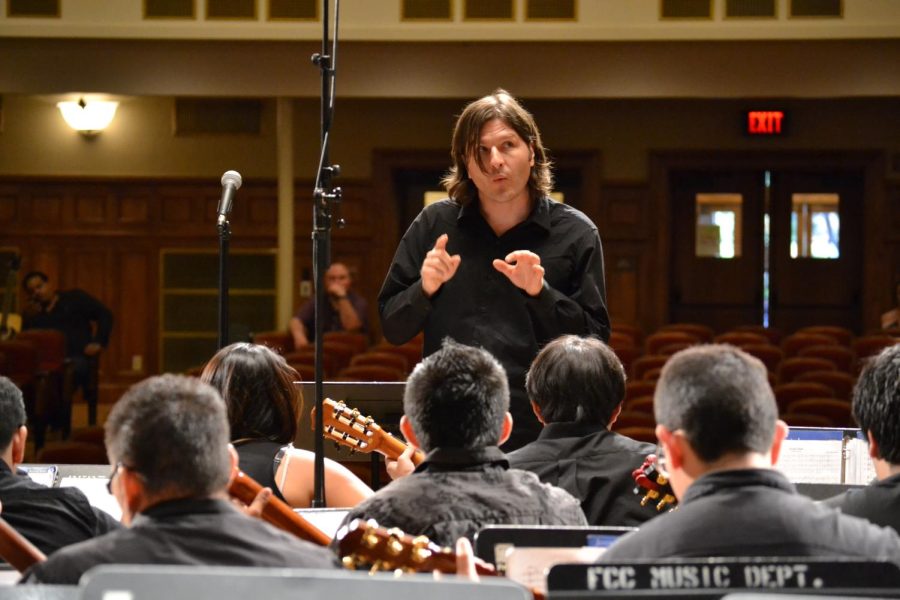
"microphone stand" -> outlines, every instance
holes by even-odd
[[[326,305],[326,291],[324,287],[324,276],[330,263],[331,230],[333,205],[341,201],[341,189],[333,187],[332,179],[340,174],[340,166],[329,164],[329,136],[333,118],[334,104],[334,85],[336,70],[337,36],[339,17],[339,0],[335,0],[334,41],[329,55],[329,0],[323,0],[323,32],[321,53],[312,54],[311,61],[321,70],[321,152],[316,182],[313,194],[313,228],[312,235],[315,296],[315,386],[314,496],[311,507],[325,507],[324,484],[323,364],[323,316]],[[342,221],[338,218],[338,224],[342,226]]]
[[[217,225],[219,241],[219,274],[218,307],[219,318],[218,329],[218,350],[228,345],[228,295],[229,291],[228,272],[228,262],[229,242],[231,235],[230,224],[226,215],[219,215]]]

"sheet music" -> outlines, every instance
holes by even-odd
[[[823,430],[815,431],[807,430],[805,439],[797,439],[792,434],[783,442],[780,456],[775,468],[782,471],[790,481],[798,483],[842,483],[843,463],[843,432],[839,430]]]
[[[861,485],[867,485],[876,478],[874,467],[868,451],[868,442],[860,438],[852,438],[847,441],[845,453],[846,457],[845,483]]]
[[[121,510],[115,498],[108,491],[106,485],[109,477],[85,476],[65,476],[60,479],[59,487],[75,487],[82,491],[87,497],[91,505],[109,514],[117,520],[121,519]]]
[[[508,550],[505,557],[506,569],[506,576],[522,585],[539,591],[546,595],[547,591],[546,577],[549,570],[553,565],[563,563],[595,563],[606,549],[604,547],[513,547]]]

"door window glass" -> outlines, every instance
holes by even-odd
[[[838,194],[792,194],[791,239],[790,251],[793,258],[836,259],[840,257],[839,240],[840,223]]]
[[[741,242],[743,198],[741,194],[725,193],[700,193],[695,196],[696,219],[695,252],[696,256],[729,259],[741,257]]]

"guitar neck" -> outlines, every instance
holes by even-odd
[[[281,500],[272,495],[262,511],[262,519],[275,526],[308,541],[327,547],[332,540],[326,534],[314,526],[306,519]],[[261,490],[262,486],[240,470],[235,476],[228,490],[229,494],[244,503],[249,505]]]
[[[42,552],[4,520],[0,517],[0,556],[18,571],[23,572],[36,563],[45,561],[46,557]]]

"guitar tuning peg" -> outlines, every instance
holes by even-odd
[[[356,570],[358,566],[358,561],[355,555],[347,555],[349,556],[344,556],[341,560],[343,566],[350,570]]]
[[[400,555],[403,550],[403,546],[402,542],[398,539],[392,537],[386,544],[386,550],[388,554],[392,557],[396,557]]]
[[[379,544],[379,539],[376,533],[372,532],[370,533],[366,533],[362,538],[362,545],[369,549],[375,548]]]
[[[381,560],[377,560],[373,562],[369,572],[370,575],[374,575],[380,571],[384,570],[384,562]]]

